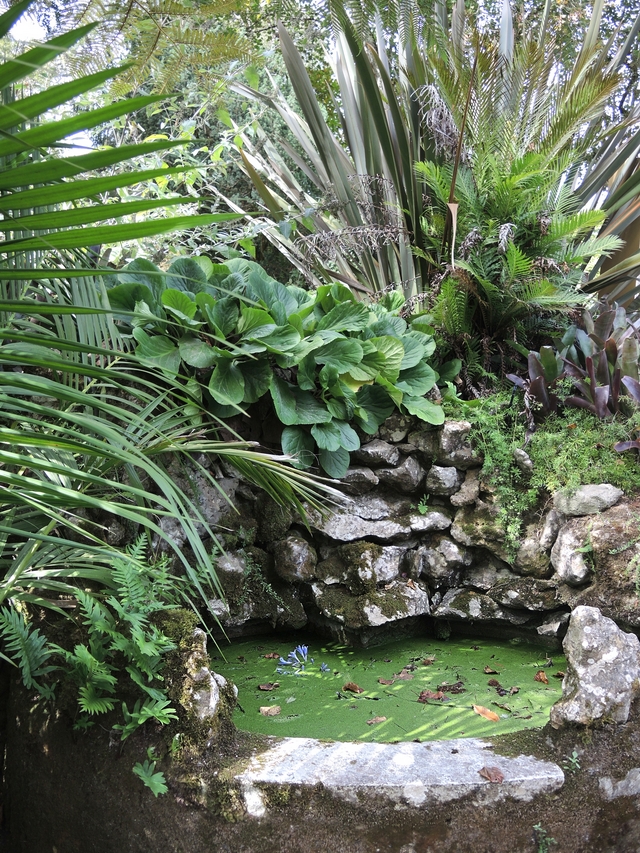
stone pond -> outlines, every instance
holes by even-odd
[[[497,736],[420,743],[328,742],[308,738],[275,738],[237,732],[230,720],[235,690],[208,662],[204,633],[182,640],[182,670],[167,676],[183,709],[184,747],[177,753],[161,731],[145,731],[122,747],[104,730],[77,736],[59,711],[35,704],[12,680],[7,710],[6,812],[15,853],[143,851],[326,851],[417,853],[440,850],[541,851],[555,839],[558,851],[640,850],[640,726],[635,701],[640,685],[640,612],[635,568],[640,562],[640,501],[604,483],[556,495],[530,519],[520,543],[510,543],[491,487],[482,480],[482,460],[469,442],[469,423],[449,422],[440,430],[425,430],[395,415],[358,451],[343,483],[348,499],[325,515],[309,510],[307,524],[249,488],[228,468],[216,473],[238,512],[193,473],[205,519],[222,530],[225,552],[217,563],[226,596],[210,604],[227,636],[245,639],[269,632],[304,631],[305,641],[332,642],[374,650],[382,643],[417,637],[441,644],[463,637],[534,641],[551,656],[563,646],[567,661],[562,697],[551,709],[551,722],[543,729]],[[170,794],[155,801],[130,771],[141,749],[154,745],[167,778]]]

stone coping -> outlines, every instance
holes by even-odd
[[[529,756],[508,757],[492,753],[493,743],[483,739],[455,739],[423,743],[407,742],[396,744],[321,741],[309,738],[284,738],[263,752],[253,757],[244,771],[235,777],[241,788],[248,814],[259,819],[266,814],[266,803],[260,786],[322,786],[330,793],[350,802],[382,797],[402,808],[423,808],[470,796],[479,804],[495,803],[508,797],[527,802],[539,794],[553,792],[564,784],[564,773],[558,765]],[[480,775],[482,768],[497,769],[503,777],[502,781],[492,782]]]

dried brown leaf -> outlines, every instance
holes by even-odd
[[[496,670],[487,665],[487,666],[484,667],[483,672],[486,674],[499,674],[499,671]]]
[[[364,692],[364,689],[359,686],[353,682],[349,682],[343,685],[343,690],[359,694]]]
[[[394,683],[395,679],[387,679],[379,678],[377,682],[383,685],[391,685]]]
[[[495,679],[489,679],[488,684],[488,686],[495,687],[501,687],[500,683]]]
[[[422,660],[422,665],[427,666],[429,666],[433,664],[436,659],[435,656],[428,656]]]
[[[483,706],[475,705],[475,703],[472,707],[474,712],[479,715],[490,721],[495,722],[499,722],[499,715]]]
[[[429,700],[448,701],[448,699],[443,692],[439,690],[436,692],[428,690],[423,690],[420,694],[417,701],[425,704]]]
[[[413,676],[410,672],[405,669],[402,670],[402,671],[395,676],[398,680],[412,680]]]
[[[264,655],[263,656],[264,659],[279,659],[281,654],[274,652],[271,653],[268,653]]]
[[[278,704],[273,706],[264,706],[260,707],[259,711],[262,716],[269,717],[276,716],[281,713],[281,708]]]
[[[417,589],[415,582],[411,579],[409,579],[406,584],[407,586],[414,590]]]
[[[500,783],[504,781],[504,776],[500,769],[496,767],[492,767],[484,766],[478,771],[480,776],[486,779],[491,783]]]
[[[267,683],[258,685],[258,689],[262,691],[272,691],[280,686],[280,682],[274,682],[272,683],[271,682]]]
[[[445,682],[439,685],[437,689],[447,693],[456,694],[460,694],[466,692],[464,685],[462,681],[459,681],[452,684]]]
[[[520,688],[516,686],[512,686],[509,691],[509,694],[512,695],[519,693]]]
[[[387,718],[384,716],[378,716],[366,721],[367,725],[372,725],[380,723],[386,721]]]
[[[541,683],[545,684],[549,684],[548,678],[546,674],[543,670],[539,670],[534,677],[534,680]]]
[[[565,676],[565,672],[563,671],[558,671],[552,676],[555,678],[559,679],[563,679]]]

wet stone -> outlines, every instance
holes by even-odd
[[[317,559],[316,550],[301,536],[290,536],[285,539],[275,543],[273,547],[274,567],[277,574],[284,579],[291,581],[302,581],[312,579],[315,575]]]
[[[387,466],[395,466],[399,462],[400,454],[396,447],[382,440],[377,439],[361,446],[353,455],[360,462],[368,466],[376,467]]]
[[[347,494],[354,495],[360,495],[368,493],[378,484],[379,480],[378,476],[368,467],[350,467],[340,482],[340,486]]]
[[[414,457],[408,456],[401,465],[395,468],[383,469],[378,469],[377,475],[382,483],[397,491],[407,494],[411,494],[419,488],[425,477],[426,471]]]
[[[455,468],[433,465],[427,474],[426,489],[429,494],[448,496],[452,495],[458,491],[463,480],[464,475]]]
[[[556,609],[558,605],[556,596],[557,586],[552,582],[530,578],[519,578],[500,582],[496,584],[488,591],[488,595],[498,603],[508,607],[533,611],[547,611]]]

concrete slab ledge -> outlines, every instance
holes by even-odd
[[[402,807],[421,808],[470,796],[479,804],[495,803],[508,797],[527,801],[539,794],[553,792],[564,784],[564,773],[558,765],[529,756],[507,757],[495,754],[489,741],[478,739],[460,739],[422,743],[383,744],[348,742],[326,742],[305,738],[285,738],[266,751],[254,757],[245,771],[236,777],[243,792],[248,815],[261,818],[267,811],[259,788],[264,785],[321,786],[337,796],[353,803],[376,797],[384,797]],[[484,768],[496,768],[503,777],[502,781],[492,782],[479,773]]]

